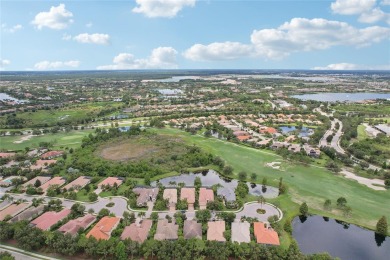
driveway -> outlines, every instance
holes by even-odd
[[[275,215],[279,216],[280,219],[282,217],[280,211],[276,208],[270,204],[265,203],[267,204],[260,205],[262,204],[255,202],[257,203],[254,203],[246,204],[241,212],[236,213],[236,220],[240,220],[243,216],[255,218],[262,222],[268,222],[268,218],[271,216]],[[257,213],[258,208],[259,209],[263,209],[266,211],[265,214],[261,214]]]

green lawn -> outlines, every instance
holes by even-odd
[[[66,147],[72,148],[79,147],[84,136],[88,135],[88,134],[93,132],[95,130],[80,130],[76,131],[72,131],[68,133],[61,132],[54,134],[47,134],[39,136],[34,136],[31,138],[20,143],[14,143],[21,140],[24,136],[4,136],[0,137],[1,149],[10,150],[22,150],[26,147],[34,148],[38,147],[40,142],[52,142],[55,149],[62,149]]]
[[[369,137],[365,130],[366,127],[363,125],[359,125],[357,129],[358,134],[357,138],[360,142],[360,140],[365,140],[363,139],[369,138]]]
[[[166,128],[155,130],[160,133],[171,134],[180,136],[190,144],[195,144],[201,147],[205,150],[221,157],[230,165],[234,168],[234,174],[236,175],[241,171],[246,171],[249,175],[255,172],[258,176],[257,180],[261,181],[263,177],[267,177],[269,184],[276,186],[280,177],[283,177],[283,181],[288,185],[289,203],[293,202],[300,204],[305,201],[307,202],[312,212],[346,221],[373,229],[378,219],[384,214],[390,220],[390,207],[385,206],[390,202],[390,190],[384,191],[375,191],[354,181],[333,174],[329,171],[321,167],[297,165],[290,162],[281,162],[286,171],[275,170],[264,165],[268,162],[281,161],[281,158],[264,150],[259,150],[228,142],[218,140],[214,138],[206,138],[197,135],[193,135],[177,129]],[[351,218],[346,218],[338,211],[329,212],[322,210],[322,205],[326,199],[331,199],[334,206],[338,197],[345,197],[353,211]],[[289,204],[283,201],[284,205]]]

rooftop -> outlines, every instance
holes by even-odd
[[[66,208],[59,212],[52,211],[46,212],[44,214],[30,222],[32,225],[40,229],[44,230],[48,230],[54,225],[68,216],[71,212],[71,210]]]
[[[177,225],[173,223],[169,223],[168,220],[164,219],[163,220],[159,220],[157,224],[157,229],[154,238],[156,240],[176,240],[178,237],[178,225]]]
[[[232,242],[236,242],[240,243],[244,242],[245,243],[249,243],[250,241],[250,223],[246,222],[233,222],[231,228],[232,231],[231,236]]]
[[[142,220],[140,224],[133,223],[129,226],[125,227],[124,231],[122,232],[121,237],[122,240],[129,239],[133,241],[135,241],[139,243],[143,243],[147,238],[151,227],[152,225],[152,220],[148,220],[144,219],[146,220]]]
[[[111,232],[116,228],[120,221],[120,218],[116,217],[113,217],[105,216],[94,226],[86,236],[88,238],[91,236],[95,237],[98,240],[108,240],[111,236]]]
[[[254,233],[258,243],[270,245],[280,245],[279,238],[277,232],[270,228],[267,228],[265,224],[261,222],[254,222]]]
[[[182,200],[186,199],[187,201],[187,203],[191,204],[195,203],[195,188],[182,188],[181,190],[181,194],[180,199]]]
[[[224,236],[225,226],[225,221],[216,221],[214,222],[208,222],[207,236],[207,240],[213,240],[221,242],[225,242],[226,240]]]
[[[84,230],[88,228],[92,223],[96,221],[96,217],[90,214],[87,214],[87,215],[80,217],[76,219],[71,220],[59,228],[58,231],[59,231],[65,234],[71,234],[72,236],[76,235],[79,230],[83,228]]]

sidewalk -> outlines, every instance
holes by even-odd
[[[14,247],[1,244],[0,245],[0,251],[6,251],[10,253],[14,256],[16,260],[59,260],[59,258],[54,258],[41,255],[27,251]]]

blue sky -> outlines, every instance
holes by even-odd
[[[252,0],[248,1],[216,0],[203,1],[195,0],[138,0],[104,1],[82,0],[65,1],[1,0],[1,24],[0,69],[5,70],[83,70],[106,69],[316,69],[390,69],[390,0],[320,0],[312,1],[274,0],[270,1]]]

